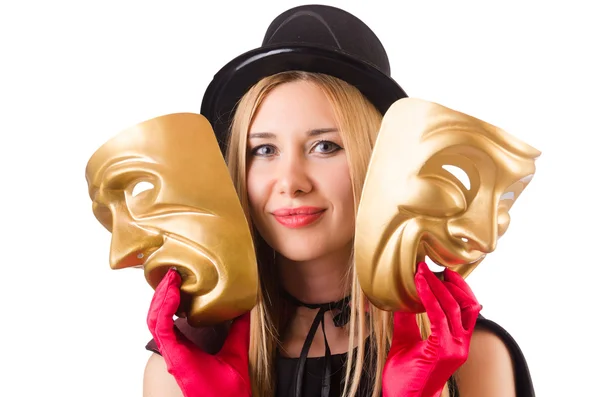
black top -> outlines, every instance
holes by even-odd
[[[299,358],[290,358],[277,356],[276,368],[277,374],[276,397],[288,397],[293,396],[293,389],[294,379]],[[304,376],[303,392],[302,396],[311,396],[320,397],[322,392],[322,383],[323,373],[325,366],[325,357],[315,357],[311,358],[307,358]],[[341,396],[346,372],[346,354],[331,355],[330,396]],[[361,382],[359,396],[370,396],[366,382]]]
[[[526,360],[519,346],[509,333],[499,325],[492,321],[487,319],[480,315],[477,321],[477,328],[489,330],[502,339],[507,347],[511,355],[515,374],[516,392],[517,397],[535,397],[534,389]],[[225,327],[204,328],[198,329],[190,327],[184,319],[178,319],[175,324],[186,336],[202,349],[212,354],[216,353],[222,344],[227,332]],[[304,374],[303,391],[302,396],[307,397],[321,397],[323,381],[322,376],[326,362],[325,357],[316,357],[314,358],[306,358]],[[294,379],[296,375],[299,358],[289,358],[278,356],[276,364],[277,378],[276,397],[288,397],[294,394],[289,391],[293,386]],[[334,397],[340,396],[343,389],[343,381],[345,377],[345,364],[346,354],[331,355],[329,360],[331,371],[329,396]],[[369,386],[366,381],[361,384],[358,397],[370,397]],[[160,354],[153,339],[146,346],[147,350]],[[454,391],[452,397],[459,397],[458,392]],[[454,380],[450,379],[452,386]]]

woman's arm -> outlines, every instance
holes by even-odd
[[[472,336],[468,358],[455,374],[456,383],[458,388],[460,397],[516,397],[515,376],[510,352],[501,338],[489,330],[476,328]]]
[[[153,353],[149,358],[144,372],[143,387],[143,397],[184,397],[175,379],[167,370],[166,364],[164,360],[160,355]]]

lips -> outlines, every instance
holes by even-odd
[[[272,212],[273,215],[278,222],[282,225],[289,228],[298,228],[305,227],[314,223],[321,218],[326,209],[315,207],[309,207],[288,208],[282,208]]]
[[[273,215],[278,216],[283,216],[306,215],[313,215],[324,211],[324,208],[315,207],[303,206],[305,207],[287,208],[282,208],[272,212]]]

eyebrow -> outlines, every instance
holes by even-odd
[[[306,132],[309,137],[312,137],[327,133],[334,132],[338,132],[338,128],[320,128],[316,129],[312,129]],[[249,139],[274,139],[276,136],[276,134],[269,132],[254,132],[249,134]]]

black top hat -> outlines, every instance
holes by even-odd
[[[334,7],[321,5],[304,5],[287,10],[274,19],[268,28],[261,46],[237,57],[224,66],[215,76],[205,92],[200,111],[209,121],[213,127],[222,150],[225,150],[229,126],[237,103],[250,87],[263,78],[284,71],[296,70],[327,74],[341,79],[358,88],[374,105],[383,115],[390,105],[399,99],[407,96],[403,89],[391,78],[389,61],[385,49],[373,31],[364,23],[352,14]]]

